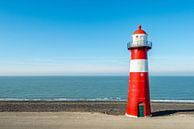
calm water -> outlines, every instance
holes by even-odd
[[[126,100],[127,96],[128,80],[128,76],[93,76],[89,77],[85,76],[78,77],[56,76],[47,76],[43,77],[0,77],[0,100],[8,99],[17,100],[30,99],[37,100],[41,99],[48,100],[81,100],[85,99],[92,100]],[[151,100],[190,100],[194,101],[194,77],[190,76],[189,77],[183,76],[184,77],[176,76],[172,76],[168,77],[164,76],[152,76],[150,78]]]

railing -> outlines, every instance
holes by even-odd
[[[133,42],[129,42],[127,45],[128,50],[129,48],[133,48],[146,47],[151,48],[152,46],[152,42],[148,41],[144,42],[146,41],[137,41]]]

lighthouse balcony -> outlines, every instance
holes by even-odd
[[[127,45],[128,50],[129,49],[136,48],[140,48],[144,47],[145,49],[145,47],[151,49],[152,47],[152,42],[148,41],[144,42],[146,41],[132,41],[134,42],[129,42]]]

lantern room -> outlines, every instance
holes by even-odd
[[[132,36],[132,42],[130,42],[126,45],[128,45],[128,49],[143,47],[148,47],[146,48],[151,49],[152,45],[152,43],[148,41],[147,40],[148,35],[145,31],[141,29],[141,25],[139,25],[138,28],[139,29],[135,31]]]

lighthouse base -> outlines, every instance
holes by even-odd
[[[125,116],[133,118],[139,118],[136,116],[127,114],[126,112],[125,115]]]
[[[126,117],[137,118],[145,118],[153,116],[151,115],[146,116],[142,117],[134,116],[135,115],[130,115],[126,113],[125,114]]]

